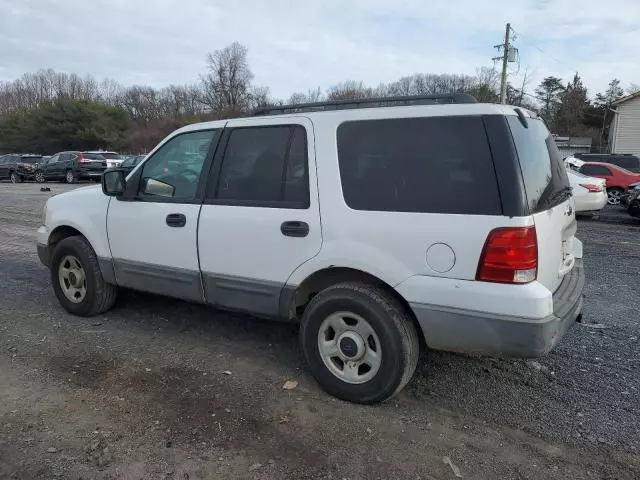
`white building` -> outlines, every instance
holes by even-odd
[[[611,125],[609,139],[612,153],[627,153],[640,155],[640,91],[620,99],[611,105],[615,110],[614,118]]]

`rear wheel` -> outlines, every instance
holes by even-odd
[[[419,349],[418,336],[410,315],[390,294],[375,286],[355,282],[334,285],[318,293],[305,309],[300,330],[300,342],[311,372],[323,389],[339,398],[353,402],[369,404],[385,400],[399,392],[410,379],[417,365]]]
[[[66,171],[65,178],[66,183],[72,184],[77,182],[77,178],[75,173],[74,171],[69,169],[69,170]]]
[[[36,183],[44,183],[45,181],[45,176],[43,172],[41,171],[37,171],[34,176],[34,181],[35,179]]]
[[[13,183],[20,183],[23,181],[22,177],[16,172],[14,171],[10,173],[10,181]]]
[[[613,205],[619,205],[621,202],[621,196],[623,192],[623,190],[617,188],[613,188],[611,189],[607,189],[608,203],[608,204]]]
[[[63,239],[56,245],[52,256],[51,267],[51,278],[54,291],[61,305],[72,314],[83,316],[93,316],[109,310],[115,302],[117,295],[117,287],[104,281],[95,253],[89,244],[83,237],[75,236]]]

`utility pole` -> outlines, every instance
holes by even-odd
[[[494,61],[501,60],[502,62],[501,82],[500,97],[500,103],[505,104],[507,95],[507,70],[509,59],[509,55],[511,47],[510,44],[510,39],[511,27],[510,23],[507,23],[505,33],[504,43],[493,47],[502,50],[502,55],[497,57],[492,58]]]

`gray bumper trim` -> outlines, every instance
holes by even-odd
[[[542,319],[537,319],[503,316],[472,311],[412,303],[411,306],[422,328],[427,345],[432,349],[493,355],[504,355],[522,357],[537,357],[545,354],[553,348],[577,319],[581,312],[583,303],[582,294],[584,283],[584,272],[581,259],[566,277],[553,295],[554,314]]]

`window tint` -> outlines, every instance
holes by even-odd
[[[169,197],[183,199],[190,199],[194,198],[204,162],[206,158],[212,140],[217,139],[218,130],[207,130],[187,133],[175,136],[161,147],[143,166],[138,194],[144,197]]]
[[[463,116],[359,121],[343,123],[337,131],[339,165],[344,199],[349,207],[359,210],[447,213],[500,215],[502,211],[497,183],[492,158],[481,117]]]
[[[590,165],[586,164],[588,165],[584,165],[580,168],[580,172],[587,176],[591,175],[606,176],[611,176],[611,173],[609,169],[603,166],[599,165]]]
[[[222,163],[216,198],[220,200],[261,205],[267,205],[275,202],[276,206],[284,201],[289,208],[307,208],[309,204],[306,130],[300,126],[275,126],[265,127],[238,128],[231,131]]]
[[[516,116],[507,116],[518,156],[524,182],[530,213],[536,213],[551,208],[565,201],[570,194],[569,181],[562,157],[552,137],[542,121],[532,118],[528,120],[528,127],[524,127]]]

